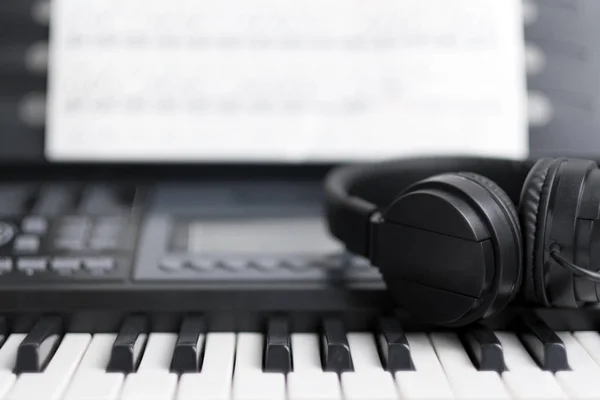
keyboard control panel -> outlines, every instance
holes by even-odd
[[[147,186],[90,183],[0,184],[0,286],[50,282],[59,283],[137,285],[224,284],[247,285],[282,283],[381,282],[380,274],[367,260],[348,254],[326,231],[321,209],[320,186],[317,181],[309,184],[231,182],[227,183],[160,183]]]
[[[65,280],[88,281],[123,280],[129,273],[136,233],[134,209],[136,189],[107,185],[60,185],[38,186],[32,185],[0,188],[0,206],[4,206],[0,216],[0,285],[18,282],[60,281]]]

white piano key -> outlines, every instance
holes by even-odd
[[[423,373],[444,375],[444,373],[435,351],[429,338],[425,333],[407,333],[406,336],[410,347],[412,360],[416,371]]]
[[[448,374],[449,371],[456,372],[463,370],[472,371],[477,371],[470,359],[457,334],[453,333],[432,333],[430,336],[433,346],[444,371]]]
[[[94,334],[80,363],[75,373],[78,374],[83,372],[87,373],[93,371],[104,373],[108,364],[113,344],[116,338],[117,334],[101,333]]]
[[[568,398],[552,374],[548,371],[536,370],[538,371],[524,369],[517,371],[507,371],[502,374],[507,388],[515,398],[526,400],[537,400],[541,399],[554,400],[560,400]]]
[[[153,370],[158,370],[168,372],[177,339],[177,334],[173,333],[150,333],[140,364],[137,371],[142,372]]]
[[[262,334],[258,333],[239,333],[238,335],[236,349],[235,374],[250,372],[262,372],[262,358],[264,343],[264,338]]]
[[[56,352],[43,372],[39,373],[24,373],[19,376],[14,386],[5,399],[16,400],[26,400],[38,398],[43,398],[49,400],[55,400],[60,399],[81,359],[91,339],[91,335],[84,333],[69,333],[64,336]]]
[[[187,373],[182,375],[179,383],[177,395],[177,400],[229,400],[231,395],[232,378],[234,366],[234,361],[236,345],[236,335],[233,333],[208,333],[206,336],[203,365],[200,373]]]
[[[401,399],[410,400],[425,400],[436,399],[441,400],[454,399],[454,396],[444,375],[438,372],[397,371],[395,377],[399,393]],[[415,351],[411,349],[411,354]]]
[[[495,372],[478,371],[473,364],[457,334],[453,333],[432,333],[430,337],[437,355],[444,370],[451,389],[454,394],[457,398],[472,399],[501,399],[510,398],[499,375]]]
[[[285,400],[286,396],[285,379],[284,374],[280,373],[265,373],[253,371],[247,371],[238,375],[236,368],[233,384],[233,400]]]
[[[512,398],[505,386],[498,373],[494,371],[472,371],[462,370],[457,373],[450,373],[448,378],[452,391],[457,399],[472,400],[503,400]]]
[[[322,370],[319,345],[320,347],[319,337],[317,334],[307,333],[293,333],[291,335],[293,366],[293,371],[287,375],[287,390],[289,400],[342,400],[342,394],[338,375],[334,372],[326,372]]]
[[[316,371],[312,371],[292,372],[287,375],[287,391],[289,400],[342,400],[342,393],[338,376],[335,372],[330,372]]]
[[[510,371],[540,371],[540,368],[535,361],[530,355],[516,334],[508,332],[494,332],[496,336],[499,340],[502,346],[506,368]]]
[[[579,400],[585,400],[600,399],[600,385],[598,385],[598,380],[600,377],[597,370],[594,369],[590,371],[559,371],[554,375],[557,381],[565,393],[568,395],[570,399]]]
[[[372,369],[368,369],[360,372],[346,372],[341,374],[342,391],[346,400],[396,400],[398,396],[395,384],[392,375],[388,372],[382,369],[379,371]]]
[[[264,338],[261,334],[255,333],[239,333],[236,351],[236,359],[234,376],[233,381],[233,400],[281,400],[285,399],[285,378],[283,373],[262,373],[262,358]]]
[[[320,347],[319,337],[317,334],[307,333],[292,333],[291,336],[292,349],[293,369],[294,372],[322,372],[322,366],[319,345]]]
[[[173,373],[169,373],[167,368],[167,371],[154,370],[150,370],[134,373],[127,375],[120,398],[120,400],[170,400],[174,399],[177,386],[177,375]]]
[[[353,362],[355,372],[370,371],[384,371],[378,352],[376,342],[374,336],[369,333],[348,333],[347,337]]]
[[[574,371],[591,372],[589,373],[595,372],[600,378],[600,368],[588,353],[571,333],[562,331],[564,332],[556,332],[559,337],[563,342],[566,348],[569,366]]]
[[[575,338],[581,345],[595,362],[600,367],[600,334],[595,331],[578,331],[573,333],[573,335]]]
[[[0,370],[0,398],[4,399],[6,397],[4,397],[9,391],[13,386],[16,380],[16,375],[13,373],[8,371],[2,370]]]
[[[120,393],[124,377],[122,373],[108,373],[92,368],[76,373],[62,400],[117,400]]]
[[[107,373],[106,368],[108,364],[113,343],[116,338],[116,334],[101,333],[93,335],[79,363],[64,395],[62,400],[113,400],[117,399],[121,389],[124,378],[123,374],[119,373]]]
[[[17,334],[11,334],[5,342],[0,349],[0,371],[13,371],[15,367],[16,363],[16,359],[19,346],[23,340],[27,335],[23,333],[19,333]]]

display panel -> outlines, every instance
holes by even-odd
[[[197,254],[254,256],[268,254],[274,255],[299,254],[324,254],[341,252],[342,246],[327,233],[324,221],[319,217],[287,217],[265,217],[249,219],[228,219],[192,221],[188,224],[187,249],[189,253]]]
[[[49,96],[46,156],[53,160],[142,160],[234,162],[305,162],[369,160],[409,154],[463,153],[520,157],[527,153],[521,0],[248,0],[126,0],[54,0],[52,6]]]

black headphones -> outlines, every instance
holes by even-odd
[[[420,321],[452,327],[465,325],[496,314],[519,294],[524,301],[547,307],[579,307],[600,301],[600,275],[596,272],[600,267],[600,172],[595,161],[561,158],[520,161],[471,157],[459,158],[418,158],[343,167],[331,171],[325,180],[326,216],[330,232],[344,243],[348,251],[367,257],[380,271],[392,296],[400,307]]]

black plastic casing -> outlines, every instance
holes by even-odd
[[[522,267],[520,238],[508,219],[508,213],[485,188],[465,178],[452,174],[438,176],[421,182],[411,187],[384,211],[374,214],[371,220],[370,258],[373,264],[378,266],[392,296],[400,307],[418,320],[433,324],[449,326],[461,326],[492,315],[504,307],[513,297],[521,281]]]

